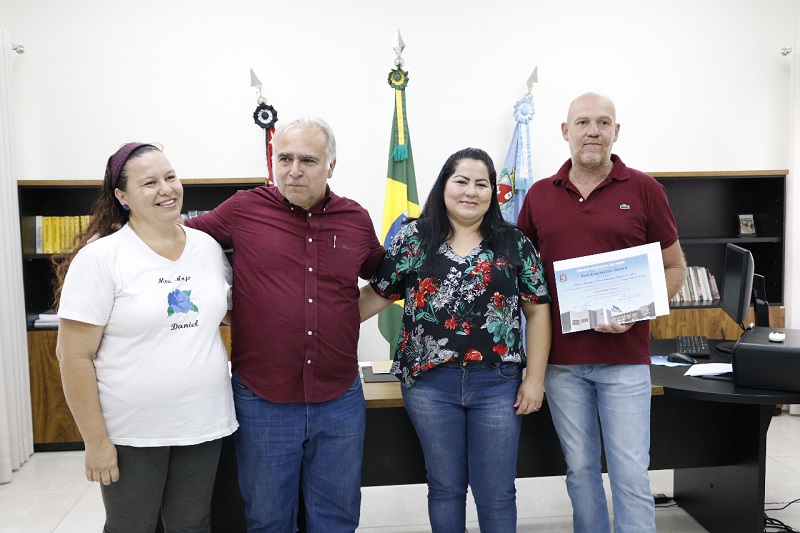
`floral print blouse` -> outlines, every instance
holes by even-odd
[[[393,300],[405,299],[402,330],[394,356],[392,371],[406,387],[411,387],[422,372],[447,361],[472,361],[525,363],[520,316],[520,302],[549,303],[551,299],[546,284],[541,260],[532,243],[516,227],[501,227],[497,229],[501,252],[489,249],[489,242],[484,240],[465,257],[461,257],[445,241],[433,257],[427,257],[417,223],[413,221],[405,226],[392,241],[381,265],[369,282],[380,296]]]

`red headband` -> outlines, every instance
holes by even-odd
[[[108,168],[110,175],[112,190],[115,189],[123,168],[133,151],[144,146],[155,146],[149,143],[132,142],[124,145],[114,154],[109,159],[108,164]]]

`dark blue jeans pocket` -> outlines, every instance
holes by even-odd
[[[522,372],[522,366],[517,363],[501,363],[495,367],[495,370],[500,377],[511,380],[517,379],[521,376]]]
[[[232,374],[231,381],[232,389],[234,397],[241,400],[254,400],[259,399],[258,395],[252,392],[241,379],[238,372],[235,370]]]

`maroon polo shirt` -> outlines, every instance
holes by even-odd
[[[540,253],[549,287],[555,292],[554,261],[611,251],[658,241],[663,250],[675,243],[678,237],[675,221],[663,186],[651,176],[627,167],[617,155],[611,155],[613,166],[609,176],[584,200],[568,176],[573,162],[569,159],[555,175],[534,183],[527,194],[518,219],[518,227],[529,237]],[[556,292],[551,308],[553,327],[553,335],[549,364],[649,364],[649,321],[640,321],[624,334],[599,333],[592,330],[562,334],[559,303]]]
[[[338,397],[348,389],[358,372],[357,348],[360,324],[358,278],[369,279],[381,261],[384,251],[376,236],[370,216],[357,202],[335,195],[328,188],[325,198],[308,211],[289,203],[275,187],[259,187],[238,192],[211,212],[188,220],[187,225],[210,234],[225,248],[234,248],[232,340],[232,364],[248,387],[262,398],[274,402],[322,402]]]

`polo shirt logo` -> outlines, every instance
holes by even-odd
[[[628,210],[630,209],[630,205],[626,204],[620,204],[619,208],[622,210]]]

